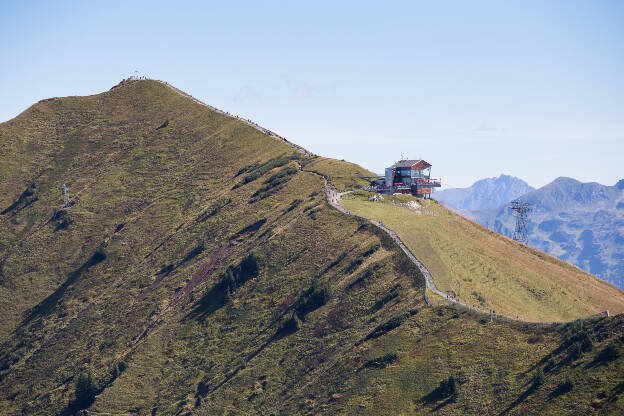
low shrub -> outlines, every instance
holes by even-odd
[[[544,375],[543,371],[541,367],[538,367],[533,377],[533,387],[536,388],[540,387],[544,382]]]
[[[75,399],[72,406],[75,411],[89,408],[92,404],[99,389],[93,378],[92,373],[88,372],[89,373],[81,373],[77,381],[75,389]]]
[[[565,381],[560,384],[557,389],[558,392],[562,394],[571,391],[574,387],[574,381],[570,376],[569,373],[566,377]]]
[[[39,199],[39,193],[36,184],[32,183],[29,187],[27,187],[16,201],[7,208],[0,213],[0,215],[4,215],[14,210],[18,211],[27,207],[35,202]]]
[[[264,183],[252,196],[249,203],[253,203],[266,198],[274,194],[284,187],[284,186],[291,178],[294,175],[298,172],[295,168],[291,167],[287,167],[282,169],[267,179]]]
[[[200,320],[227,304],[231,302],[232,294],[246,282],[258,276],[262,266],[262,259],[253,252],[247,256],[236,266],[229,266],[221,275],[218,282],[200,298],[198,306],[193,311],[191,315]]]
[[[301,326],[301,321],[297,315],[297,314],[293,312],[283,321],[276,333],[276,338],[284,337],[292,334],[299,330]]]
[[[441,381],[439,387],[442,397],[446,397],[455,399],[459,391],[459,384],[456,378],[452,375],[447,378]]]
[[[363,365],[364,368],[368,368],[381,369],[386,367],[397,360],[399,356],[395,353],[391,353],[366,361]]]
[[[551,356],[547,362],[544,369],[546,371],[550,371],[556,367],[557,363],[555,360],[555,358]]]
[[[581,358],[583,354],[583,350],[580,342],[574,342],[570,347],[568,353],[568,357],[572,362]]]
[[[459,380],[452,375],[440,381],[439,386],[423,398],[423,402],[428,403],[432,403],[444,399],[449,399],[455,401],[459,393]]]
[[[301,204],[304,201],[300,199],[294,199],[291,204],[284,212],[285,213],[287,213],[291,211]]]
[[[266,162],[261,164],[257,162],[244,168],[240,169],[236,176],[238,176],[244,173],[249,172],[244,178],[231,189],[235,189],[253,181],[261,177],[273,169],[279,167],[286,165],[289,161],[299,159],[295,153],[291,155],[284,155],[271,159]]]
[[[183,258],[181,263],[185,263],[191,260],[195,257],[202,253],[205,249],[204,245],[200,244],[187,253],[184,258]]]
[[[473,295],[476,299],[481,305],[485,305],[486,301],[486,299],[482,296],[476,292],[473,291],[472,293]]]
[[[196,220],[198,222],[203,222],[220,212],[224,207],[228,205],[232,202],[232,198],[225,198],[223,199],[219,199],[212,204],[201,214],[200,214]]]
[[[386,294],[379,300],[378,300],[372,308],[372,311],[376,311],[380,309],[385,305],[394,299],[398,296],[401,290],[401,286],[402,285],[398,284],[395,286]]]
[[[597,360],[601,362],[611,362],[616,360],[622,357],[623,343],[619,340],[615,340],[606,346],[597,356]]]
[[[356,269],[364,262],[366,258],[375,253],[381,246],[381,245],[378,241],[354,260],[350,264],[345,271],[345,273],[350,274]]]
[[[309,313],[319,308],[327,303],[331,299],[332,295],[331,287],[326,283],[321,284],[316,278],[310,288],[303,293],[293,307],[294,311],[302,318]]]
[[[377,338],[398,327],[404,322],[411,316],[417,313],[415,309],[395,316],[390,319],[382,324],[376,327],[370,334],[365,337],[363,341]]]
[[[539,333],[532,335],[527,339],[527,343],[532,344],[540,343],[544,341],[544,339],[543,334]]]

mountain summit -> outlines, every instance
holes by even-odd
[[[524,181],[516,177],[502,174],[498,177],[487,178],[478,181],[468,188],[452,188],[443,190],[435,193],[433,197],[445,205],[461,210],[469,210],[492,209],[497,208],[534,189]]]

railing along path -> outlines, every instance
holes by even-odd
[[[471,306],[464,303],[455,297],[438,289],[430,273],[426,268],[413,254],[409,249],[401,240],[395,232],[384,226],[381,222],[356,215],[345,209],[339,202],[344,195],[353,191],[339,192],[334,189],[329,182],[327,176],[314,172],[322,176],[325,182],[325,193],[326,201],[333,207],[344,214],[366,221],[376,226],[390,236],[393,241],[397,244],[415,266],[419,269],[425,280],[424,296],[427,304],[438,303],[429,299],[428,290],[438,295],[442,298],[442,302],[447,302],[460,308],[493,320],[504,321],[513,324],[518,324],[527,327],[553,327],[566,324],[563,322],[532,322],[508,317],[491,311],[487,312]],[[609,315],[609,310],[581,319],[583,320],[595,320]]]

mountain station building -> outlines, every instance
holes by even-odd
[[[401,160],[386,169],[384,177],[380,178],[373,182],[370,190],[382,193],[409,193],[417,197],[430,198],[433,188],[441,186],[441,179],[431,179],[431,167],[433,166],[424,160],[421,159],[417,160]]]

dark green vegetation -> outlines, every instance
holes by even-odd
[[[459,391],[459,383],[457,379],[452,375],[447,378],[440,381],[439,386],[426,396],[423,398],[423,402],[429,404],[440,402],[442,403],[436,408],[442,407],[450,402],[454,401],[458,397]]]
[[[395,353],[389,353],[382,356],[366,361],[363,366],[365,368],[384,368],[398,359],[398,355]]]
[[[291,180],[291,177],[299,171],[293,167],[287,167],[280,170],[276,173],[268,178],[263,184],[252,196],[250,200],[251,203],[264,199],[276,193],[284,187],[287,182]]]
[[[192,315],[194,318],[202,320],[220,308],[232,301],[232,293],[243,286],[247,281],[257,277],[260,271],[261,260],[253,252],[242,260],[240,264],[234,267],[230,266],[220,276],[216,284],[202,296],[197,307],[193,310]]]
[[[243,177],[241,181],[234,185],[233,190],[248,183],[256,180],[275,168],[283,166],[289,162],[290,160],[297,159],[296,153],[291,155],[282,155],[271,159],[263,163],[256,162],[253,164],[242,168],[238,171],[237,176],[247,172],[247,175]],[[276,176],[274,175],[264,183],[269,183],[277,178],[285,176],[284,174]],[[285,172],[283,170],[279,172]]]
[[[291,148],[234,119],[215,113],[155,81],[136,81],[95,96],[44,100],[0,127],[0,213],[0,262],[0,414],[70,414],[85,411],[92,414],[387,414],[391,413],[498,414],[623,413],[624,367],[622,344],[624,317],[620,316],[548,329],[528,329],[485,320],[450,307],[430,307],[423,302],[423,277],[386,236],[371,225],[333,210],[323,202],[323,179],[310,171],[331,169],[344,187],[356,183],[354,165],[320,158],[305,158]],[[61,184],[69,185],[74,205],[63,210]]]
[[[75,399],[68,407],[68,413],[74,413],[79,410],[86,409],[92,405],[96,395],[100,391],[90,371],[89,373],[82,373],[79,377],[76,383],[75,395]]]

